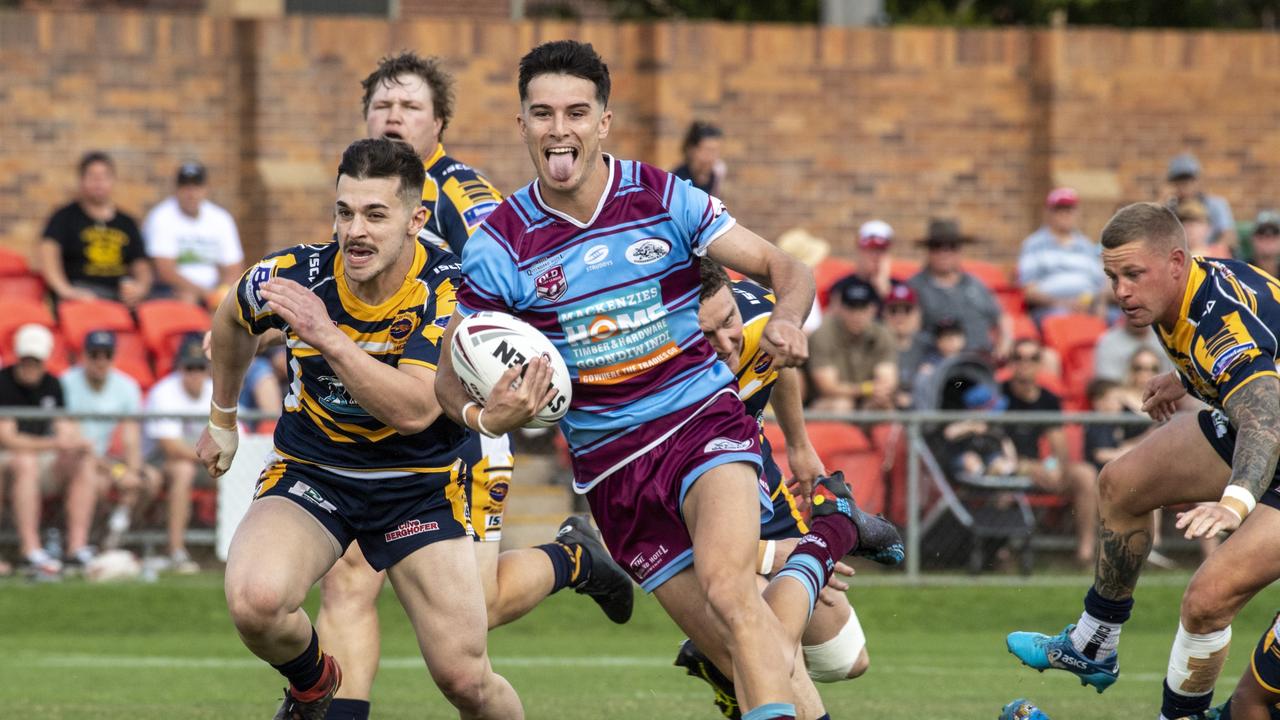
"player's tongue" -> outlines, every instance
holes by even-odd
[[[559,150],[549,152],[547,157],[548,171],[552,179],[558,182],[565,182],[569,180],[572,174],[576,153],[572,151]]]

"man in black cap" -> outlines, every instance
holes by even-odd
[[[1204,192],[1200,180],[1202,169],[1198,160],[1192,153],[1182,153],[1171,159],[1168,166],[1166,178],[1172,190],[1172,194],[1165,204],[1172,209],[1189,200],[1198,200],[1206,209],[1211,230],[1208,240],[1212,244],[1222,243],[1228,252],[1233,251],[1237,245],[1237,234],[1235,220],[1229,203],[1225,198]]]
[[[1248,261],[1253,265],[1265,271],[1274,277],[1280,275],[1280,213],[1273,210],[1264,210],[1257,215],[1250,240],[1250,244]]]
[[[149,444],[149,456],[161,465],[164,480],[168,487],[168,543],[172,569],[180,573],[193,573],[199,569],[186,550],[185,535],[190,520],[192,489],[199,477],[208,477],[196,453],[195,446],[206,424],[212,395],[212,382],[209,370],[209,362],[204,352],[201,335],[190,335],[183,340],[176,358],[174,370],[151,389],[147,401],[147,412],[202,416],[205,420],[164,418],[148,421],[146,428],[146,438]]]
[[[141,427],[137,420],[102,421],[86,420],[80,423],[81,433],[92,443],[97,475],[117,489],[118,503],[109,516],[108,533],[102,544],[110,549],[118,545],[121,536],[129,527],[133,510],[137,507],[143,494],[153,494],[159,483],[159,472],[143,462]],[[68,410],[73,412],[112,415],[130,415],[142,412],[142,394],[138,383],[128,375],[114,367],[116,336],[112,331],[96,330],[85,336],[80,364],[66,371],[61,378]],[[111,442],[118,432],[119,444]]]
[[[953,317],[959,322],[966,335],[966,350],[993,354],[999,358],[1006,357],[1013,344],[1013,322],[1003,311],[992,292],[978,279],[962,269],[960,251],[962,246],[974,242],[973,238],[961,233],[955,220],[930,220],[926,236],[917,242],[927,249],[925,267],[907,282],[916,293],[921,310],[923,327],[932,328],[942,317]]]
[[[820,327],[810,338],[809,372],[816,390],[815,409],[834,412],[844,412],[856,409],[888,409],[893,408],[898,381],[896,341],[893,334],[877,320],[881,298],[867,280],[851,275],[836,282],[831,291],[832,301]]]
[[[243,268],[243,252],[235,221],[226,210],[208,200],[207,170],[199,161],[186,161],[177,171],[175,193],[155,206],[147,216],[142,229],[148,254],[153,260],[161,290],[181,299],[200,304],[210,301],[215,307],[225,289],[236,282]]]

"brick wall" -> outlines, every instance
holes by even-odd
[[[1199,154],[1210,190],[1228,197],[1241,218],[1280,201],[1273,178],[1280,170],[1280,108],[1265,99],[1280,97],[1280,37],[1261,34],[1055,30],[843,29],[698,23],[642,24],[477,21],[444,17],[406,19],[294,18],[259,20],[125,14],[92,15],[9,12],[0,16],[0,244],[29,247],[48,212],[74,189],[74,159],[87,148],[108,148],[121,160],[121,205],[139,213],[168,192],[174,167],[182,157],[197,156],[209,163],[214,198],[236,212],[249,254],[327,236],[333,170],[343,146],[362,133],[358,83],[381,54],[407,46],[446,57],[459,82],[457,115],[445,138],[451,152],[485,171],[503,191],[511,191],[530,179],[530,163],[515,130],[514,70],[520,55],[539,41],[569,36],[593,41],[613,70],[615,122],[609,150],[672,167],[686,123],[698,117],[724,125],[729,176],[723,198],[743,223],[769,237],[801,224],[848,250],[858,223],[875,215],[890,221],[907,241],[920,235],[929,216],[951,216],[988,241],[983,254],[1010,261],[1021,238],[1038,223],[1043,193],[1055,183],[1073,183],[1083,192],[1086,230],[1094,235],[1118,203],[1160,196],[1167,158],[1184,149]]]

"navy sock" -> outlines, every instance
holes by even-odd
[[[824,714],[824,715],[818,718],[817,720],[831,720],[830,715],[828,714]]]
[[[1084,598],[1084,605],[1085,611],[1098,620],[1109,623],[1122,624],[1129,619],[1134,604],[1133,597],[1122,600],[1113,600],[1102,597],[1097,591],[1095,587],[1091,587]]]
[[[1179,694],[1170,689],[1166,680],[1163,684],[1163,696],[1161,708],[1161,715],[1165,718],[1183,718],[1207,711],[1212,704],[1213,692],[1192,696]]]
[[[535,548],[546,553],[552,564],[554,575],[553,593],[565,587],[576,587],[590,578],[590,557],[581,546],[575,543],[555,542],[537,546]]]
[[[370,715],[370,702],[362,700],[335,698],[326,713],[325,720],[368,720]]]
[[[318,637],[313,626],[310,641],[307,648],[297,657],[283,664],[272,666],[284,676],[295,690],[305,691],[314,687],[320,680],[323,670],[323,657],[319,647]]]

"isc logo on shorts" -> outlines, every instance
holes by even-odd
[[[418,520],[412,520],[405,523],[400,524],[397,529],[384,534],[385,542],[391,542],[421,533],[437,531],[439,528],[438,523],[434,521],[424,523]]]

